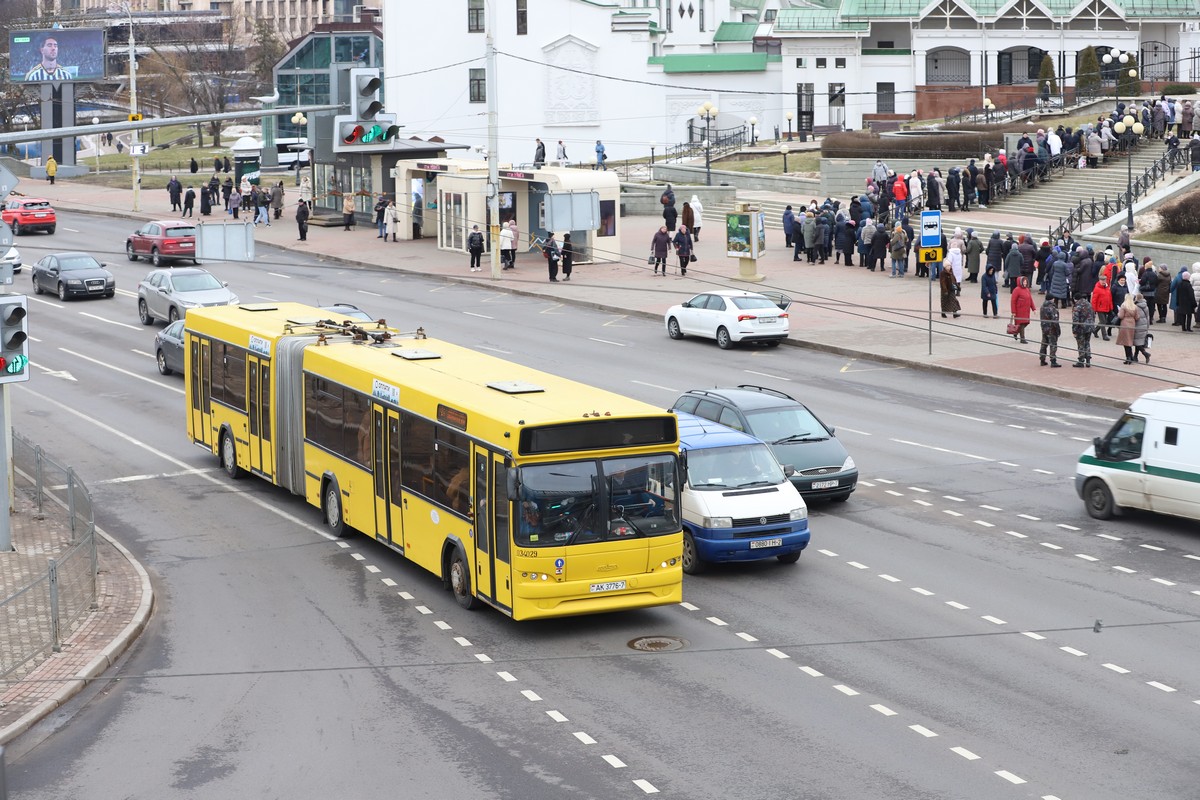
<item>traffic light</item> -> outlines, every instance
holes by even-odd
[[[371,149],[389,145],[399,132],[396,115],[381,113],[384,107],[380,99],[380,90],[382,86],[382,77],[379,68],[354,68],[349,70],[348,90],[350,114],[335,116],[333,151],[338,152],[365,152]]]
[[[28,350],[27,298],[23,295],[0,295],[0,383],[8,383],[29,380],[28,367],[29,363]]]

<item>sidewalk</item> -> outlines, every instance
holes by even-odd
[[[519,255],[516,269],[492,278],[489,272],[470,273],[467,255],[438,251],[435,238],[393,243],[376,238],[374,225],[361,224],[353,231],[313,226],[306,242],[299,242],[293,219],[297,190],[289,185],[283,218],[255,231],[257,241],[327,260],[348,261],[345,253],[354,252],[353,263],[492,288],[562,303],[660,320],[666,308],[702,291],[721,288],[782,291],[793,299],[791,345],[843,355],[850,361],[863,358],[1122,408],[1144,392],[1195,382],[1196,340],[1169,325],[1154,325],[1153,365],[1123,366],[1123,352],[1111,342],[1093,340],[1093,369],[1050,369],[1037,366],[1037,322],[1030,326],[1030,345],[1020,345],[1006,334],[1008,293],[1001,289],[1001,318],[982,317],[977,284],[964,284],[962,295],[963,317],[942,321],[934,285],[911,276],[898,280],[857,267],[796,263],[776,230],[768,230],[768,253],[758,262],[763,283],[738,282],[738,262],[725,256],[722,245],[723,219],[706,219],[697,248],[698,259],[685,276],[654,277],[645,261],[651,237],[662,221],[655,217],[623,217],[621,257],[616,262],[577,266],[570,282],[549,283],[543,259],[537,253]],[[19,683],[0,684],[0,744],[13,738],[85,686],[86,678],[101,674],[138,635],[147,621],[153,597],[147,573],[120,545],[107,539],[102,551],[100,607],[63,647]],[[55,185],[23,180],[20,191],[49,198],[60,211],[103,214],[136,221],[171,217],[165,191],[142,192],[143,213],[130,212],[130,192],[61,181]],[[12,517],[17,553],[0,555],[0,590],[20,586],[63,546],[63,532],[24,513]],[[988,211],[971,212],[971,224],[984,239],[994,230],[1021,232],[1028,221]],[[1067,310],[1060,360],[1070,364],[1074,355]],[[120,252],[126,230],[120,229],[102,247]],[[747,193],[744,200],[786,199],[769,193]],[[0,649],[15,631],[9,626],[0,631]],[[686,187],[675,187],[681,203],[691,195]],[[222,222],[228,217],[215,213],[209,221]],[[436,336],[436,326],[420,320]]]

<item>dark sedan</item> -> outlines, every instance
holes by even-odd
[[[76,297],[115,297],[115,277],[105,266],[89,254],[81,252],[65,252],[47,255],[37,262],[31,270],[33,287],[36,294],[48,292],[57,294],[60,300]]]
[[[159,372],[163,375],[169,375],[175,372],[182,372],[184,368],[184,320],[180,319],[168,325],[157,333],[155,337],[155,357]]]

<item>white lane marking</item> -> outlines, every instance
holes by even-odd
[[[1079,531],[1080,529],[1078,527],[1063,523],[1058,523],[1057,527],[1067,530],[1074,531]]]
[[[495,319],[494,317],[474,312],[468,311],[463,311],[463,315],[472,316],[477,318],[488,319]]]
[[[1021,430],[1025,430],[1026,426],[1014,424],[1008,424],[1007,427],[1008,427]]]
[[[382,571],[377,567],[373,565],[367,565],[366,568],[367,571],[373,574],[377,574]]]
[[[623,768],[627,765],[620,759],[617,756],[609,754],[601,757],[614,768]]]
[[[500,671],[496,673],[500,678],[506,682],[516,682],[517,678],[510,673],[506,671]]]
[[[717,617],[713,616],[706,619],[713,624],[720,627],[727,626],[726,622]]]
[[[396,586],[396,582],[393,579],[384,577],[381,581],[386,587],[392,588]]]
[[[1003,625],[1007,624],[1006,621],[990,615],[984,615],[980,618],[997,625]]]
[[[633,380],[632,383],[669,392],[677,392],[680,390],[669,387],[659,385],[637,380]]]
[[[1151,578],[1152,581],[1166,586],[1174,586],[1178,584],[1161,578]]]
[[[740,632],[735,635],[747,642],[756,642],[759,640],[752,635],[744,632]]]
[[[360,561],[364,561],[366,557],[358,553],[353,553],[352,555],[351,553],[353,559]]]
[[[966,749],[966,748],[958,746],[950,748],[952,751],[968,760],[977,760],[981,757]]]
[[[1033,471],[1041,474],[1050,475],[1056,474],[1052,471],[1051,471],[1038,468],[1034,468]]]
[[[1021,465],[1006,461],[1001,461],[997,463],[1005,466],[1014,467],[1018,467]]]
[[[1030,631],[1021,631],[1022,635],[1037,641],[1045,640],[1046,637],[1037,633]]]
[[[363,294],[375,297],[383,297],[382,294],[366,290],[360,289],[356,292]]]
[[[1184,554],[1183,557],[1189,559],[1196,560],[1200,560],[1200,556],[1189,554]]]
[[[1147,685],[1161,690],[1162,691],[1170,693],[1178,691],[1174,688],[1157,681],[1148,681]]]
[[[933,503],[918,499],[913,499],[914,503],[921,505],[925,507],[932,507]]]
[[[683,608],[690,611],[694,611],[699,610],[698,606],[686,601],[679,603]]]
[[[981,504],[979,507],[983,509],[992,511],[999,512],[1003,511],[1003,509],[989,505],[985,505]]]
[[[567,717],[560,712],[556,710],[548,710],[546,713],[551,719],[557,722],[564,722],[569,721]]]
[[[586,745],[596,744],[596,740],[585,732],[580,731],[573,734],[579,741]]]
[[[823,673],[811,667],[807,666],[800,666],[799,670],[812,677],[823,677]]]
[[[444,621],[440,620],[435,620],[433,624],[441,630],[451,630],[452,626],[448,623]],[[393,581],[387,585],[393,586],[395,585]],[[385,578],[385,584],[387,581]]]
[[[846,427],[841,425],[835,425],[837,432],[849,432],[854,433],[860,435],[869,436],[873,435],[871,433],[851,428]]]
[[[1018,532],[1009,530],[1004,533],[1013,536],[1017,538],[1028,538],[1026,535]]]
[[[935,593],[920,587],[911,587],[911,591],[922,595],[923,596],[933,596]]]
[[[1006,770],[997,770],[994,774],[1008,781],[1013,784],[1018,785],[1026,783],[1025,780]]]
[[[839,684],[833,686],[834,689],[848,696],[856,696],[860,693],[850,687],[843,685]]]
[[[860,480],[858,485],[862,487],[874,488],[875,484],[864,480]]]
[[[1123,541],[1123,538],[1115,536],[1108,534],[1102,534],[1096,534],[1100,538],[1105,538],[1112,541]]]
[[[479,349],[497,353],[504,355],[512,355],[513,351],[502,348],[481,344],[475,345],[474,346]]]
[[[1161,547],[1145,544],[1141,544],[1139,547],[1157,552],[1162,552],[1166,549]]]
[[[590,341],[607,344],[615,346],[623,347],[627,347],[628,345],[621,343],[613,341],[600,339],[595,337],[588,337]]]
[[[909,725],[909,729],[927,738],[930,738],[938,736],[936,733],[921,725]]]
[[[1103,416],[1098,416],[1067,411],[1055,408],[1048,408],[1022,405],[1016,407],[1020,410],[1029,411],[1039,415],[1045,413],[1053,414],[1071,419],[1084,420],[1101,421],[1112,422],[1111,417]]]
[[[881,574],[877,576],[887,581],[895,583],[896,582],[900,582],[901,579],[897,578],[887,574]]]
[[[1086,656],[1086,653],[1075,648],[1067,646],[1063,646],[1059,648],[1062,651],[1075,656]]]
[[[854,561],[851,561],[846,564],[857,569],[868,569],[869,567],[858,562]]]
[[[913,486],[911,486],[906,488],[910,489],[909,490],[921,493],[930,493],[930,490]]]
[[[1075,556],[1084,560],[1092,562],[1096,562],[1100,560],[1095,557],[1085,554],[1075,554]]]
[[[994,424],[994,420],[990,420],[942,410],[934,409],[935,413],[937,413],[960,418],[972,421],[990,424]]]
[[[198,468],[165,473],[133,475],[94,481],[89,481],[89,485],[118,484],[136,482],[146,480],[188,476],[203,473],[216,473],[220,468],[215,467],[211,468]],[[59,489],[55,486],[50,488]]]
[[[1133,569],[1122,566],[1113,566],[1113,569],[1127,574],[1135,574],[1137,571]]]
[[[111,370],[118,373],[149,383],[157,387],[171,391],[181,395],[185,394],[184,389],[164,383],[157,379],[142,375],[120,368],[99,360],[65,348],[58,348],[60,351]]]
[[[406,591],[401,591],[397,593],[401,598],[407,601],[410,601],[414,599],[414,596],[410,593]]]
[[[1115,672],[1119,674],[1127,674],[1131,671],[1129,670],[1114,664],[1110,663],[1103,663],[1102,666]]]
[[[955,601],[946,601],[946,604],[954,608],[961,610],[968,610],[969,606],[959,603]]]
[[[117,326],[124,327],[128,329],[140,331],[144,329],[143,327],[108,319],[104,317],[86,312],[79,312],[81,316],[92,318],[97,320],[103,322]]]
[[[790,655],[779,650],[774,648],[768,648],[766,652],[780,659],[791,659]]]
[[[890,485],[894,485],[895,481],[890,480],[883,478],[875,478],[880,483]]]
[[[70,232],[77,233],[81,232],[79,230],[68,228],[64,226],[63,230]]]
[[[116,294],[129,297],[134,298],[138,296],[136,292],[131,291],[123,289],[117,289]]]
[[[535,692],[531,690],[524,690],[520,693],[524,696],[531,702],[540,702],[542,698]]]
[[[1054,550],[1062,550],[1062,547],[1052,543],[1045,542],[1041,542],[1040,545],[1047,548]]]
[[[1039,517],[1023,513],[1016,515],[1020,518],[1032,521],[1040,521],[1041,518]]]
[[[995,527],[995,525],[989,522],[981,520],[974,520],[973,523],[988,528]]]
[[[1075,441],[1085,442],[1089,442],[1092,440],[1086,439],[1088,438],[1082,437],[1072,436],[1071,439]]]
[[[791,378],[786,377],[763,372],[759,372],[751,370],[745,370],[745,373],[790,382]]]
[[[869,707],[886,716],[894,716],[898,713],[881,704],[874,704]]]
[[[958,497],[949,495],[943,495],[943,498],[955,502],[966,502],[963,498]]]
[[[652,794],[659,793],[659,790],[648,781],[643,779],[637,779],[632,782],[647,794]]]
[[[280,278],[286,279],[290,279],[293,277],[286,274],[274,272],[267,272],[268,275]]]
[[[150,358],[155,358],[154,354],[134,348],[131,348],[131,352],[140,355]]]
[[[492,663],[493,660],[487,655],[482,653],[478,653],[474,656],[482,663]]]
[[[960,517],[964,516],[963,514],[950,509],[943,509],[943,513],[956,517]]]
[[[837,553],[830,551],[826,549],[819,549],[818,552],[827,556],[832,557],[837,557]]]
[[[465,637],[460,636],[456,636],[453,640],[457,643],[462,647],[469,647],[473,644]]]
[[[433,611],[426,606],[422,605],[418,605],[414,608],[419,613],[423,615],[432,615]],[[491,661],[491,659],[486,656],[482,656],[481,660]]]
[[[267,302],[279,302],[277,298],[261,295],[253,295],[253,299],[261,300]]]
[[[902,492],[900,492],[890,489],[885,490],[886,493],[893,496],[900,497],[904,496]]]
[[[1058,436],[1058,433],[1046,430],[1039,429],[1037,432],[1043,434],[1053,436]]]
[[[60,303],[54,302],[44,299],[31,296],[27,296],[29,301],[39,303],[45,306],[56,309],[60,311],[64,311],[66,310]]]

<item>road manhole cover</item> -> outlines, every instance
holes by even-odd
[[[651,652],[658,652],[680,650],[687,646],[687,641],[679,637],[669,636],[647,636],[631,640],[627,645],[632,649]]]

